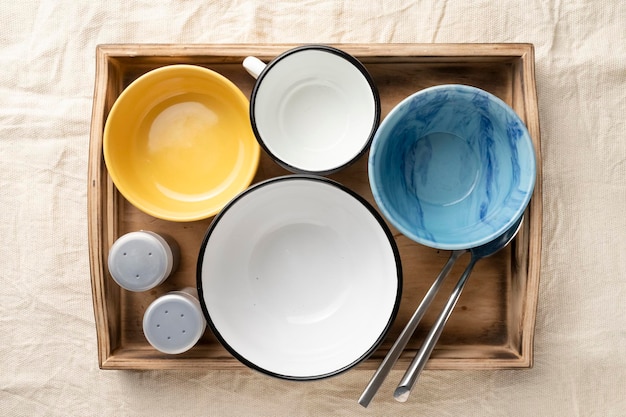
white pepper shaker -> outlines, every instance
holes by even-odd
[[[192,348],[202,336],[206,328],[206,323],[197,295],[197,291],[191,287],[178,291],[172,291],[154,300],[145,311],[143,318],[143,329],[145,337],[154,348],[164,353],[171,354],[180,354]]]
[[[176,269],[179,263],[180,253],[178,245],[171,237],[153,232],[142,230],[125,234],[116,240],[109,251],[108,266],[111,276],[122,288],[136,292],[149,290],[164,282]]]

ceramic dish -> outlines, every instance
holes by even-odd
[[[417,242],[435,248],[452,250],[472,248],[489,242],[511,227],[522,215],[531,197],[535,183],[536,163],[532,140],[524,124],[514,111],[496,96],[477,88],[464,85],[442,85],[425,89],[410,96],[394,107],[382,123],[374,138],[369,158],[368,172],[373,195],[383,214],[402,233]]]
[[[108,171],[114,183],[124,197],[139,209],[157,218],[175,221],[193,221],[213,216],[231,199],[248,186],[256,173],[260,151],[250,125],[248,113],[248,100],[234,84],[219,74],[206,68],[190,65],[172,65],[159,68],[142,75],[125,89],[115,102],[107,118],[103,139],[103,152]]]
[[[377,88],[364,66],[353,56],[339,49],[324,45],[305,45],[288,50],[274,59],[267,65],[253,57],[247,57],[242,65],[257,79],[250,98],[250,116],[254,132],[260,144],[277,163],[292,172],[324,175],[338,171],[352,163],[367,151],[380,119],[380,100]]]
[[[348,369],[366,358],[382,341],[398,310],[402,285],[400,260],[394,240],[381,218],[365,200],[334,181],[319,177],[296,175],[271,179],[251,187],[234,200],[214,219],[203,241],[198,260],[197,276],[200,301],[209,325],[222,344],[244,364],[270,375],[287,379],[304,380],[327,377]]]

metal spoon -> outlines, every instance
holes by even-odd
[[[476,262],[481,259],[490,256],[494,254],[507,245],[515,236],[519,230],[523,217],[520,217],[510,228],[497,238],[483,245],[470,249],[471,254],[471,258],[470,262],[459,280],[443,310],[436,321],[435,324],[428,334],[423,344],[399,384],[394,393],[394,398],[400,402],[406,402],[412,389],[431,354],[441,334],[446,323],[460,296],[464,286]]]
[[[453,251],[444,267],[428,291],[418,307],[395,342],[390,349],[369,382],[358,401],[363,407],[367,407],[378,390],[384,380],[393,367],[415,331],[424,314],[429,307],[436,294],[458,258],[468,250],[465,249]]]

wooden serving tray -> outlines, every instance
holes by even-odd
[[[240,65],[246,56],[253,55],[267,61],[295,45],[143,45],[104,45],[97,48],[97,61],[90,143],[88,185],[88,211],[91,276],[100,368],[105,369],[245,369],[242,365],[226,351],[208,329],[197,345],[188,352],[178,355],[161,354],[149,345],[142,332],[142,317],[147,306],[157,297],[171,290],[196,285],[196,262],[202,239],[212,219],[181,224],[156,219],[136,209],[119,194],[107,173],[102,152],[102,141],[104,124],[112,105],[123,89],[144,72],[165,65],[183,63],[205,66],[229,78],[249,97],[254,81]],[[340,44],[335,46],[352,54],[362,61],[375,80],[381,97],[383,118],[399,101],[416,91],[436,84],[457,83],[472,85],[493,93],[511,106],[525,122],[534,142],[537,158],[537,184],[520,233],[511,245],[497,254],[478,263],[427,365],[431,369],[521,368],[533,366],[533,340],[540,270],[542,211],[541,147],[534,70],[534,50],[531,44]],[[107,267],[108,249],[119,235],[141,229],[169,234],[179,243],[182,253],[180,268],[164,284],[150,291],[135,294],[121,289],[110,277]],[[398,315],[386,339],[378,350],[357,368],[375,369],[414,311],[448,258],[449,252],[427,248],[409,240],[392,228],[400,251],[404,274],[403,297]],[[404,369],[412,359],[469,260],[469,254],[460,259],[396,365]],[[374,205],[367,177],[367,154],[352,166],[330,177],[355,190]],[[262,153],[259,169],[254,182],[287,173]]]

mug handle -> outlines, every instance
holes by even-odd
[[[249,56],[244,59],[243,64],[244,69],[253,77],[257,79],[261,73],[265,68],[267,66],[264,62],[257,58],[252,56]]]

